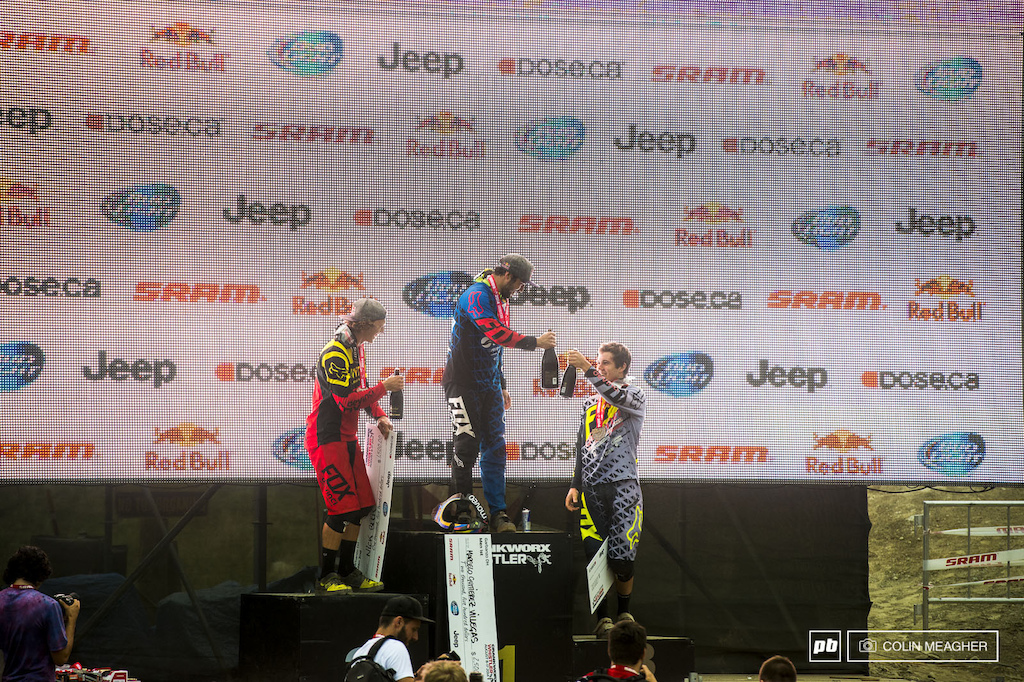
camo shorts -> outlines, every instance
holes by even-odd
[[[639,482],[634,480],[624,480],[611,483],[598,484],[591,488],[585,488],[582,494],[581,533],[585,542],[589,539],[599,543],[608,538],[608,559],[613,560],[635,560],[643,519],[643,499]]]

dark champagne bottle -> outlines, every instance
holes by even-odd
[[[569,364],[563,375],[561,384],[560,395],[566,398],[573,398],[577,375],[576,367]]]
[[[551,389],[558,388],[559,384],[559,363],[557,355],[553,348],[549,348],[544,351],[542,360],[541,377],[541,384],[544,389]]]
[[[403,418],[404,406],[404,398],[402,390],[390,392],[390,403],[389,418],[393,420],[399,420]],[[397,368],[394,373],[396,376],[400,373]]]

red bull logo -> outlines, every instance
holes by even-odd
[[[946,300],[956,296],[966,295],[971,297],[975,296],[973,289],[974,284],[972,279],[965,282],[944,274],[943,276],[923,281],[919,278],[915,278],[915,296],[926,294]]]
[[[862,437],[846,429],[840,429],[824,436],[818,436],[818,434],[813,434],[815,442],[814,449],[825,448],[843,453],[862,448],[870,450],[875,450],[871,445],[872,436]]]
[[[728,207],[717,202],[708,202],[696,208],[684,207],[683,221],[698,220],[705,223],[714,224],[718,224],[728,222],[744,222],[742,216],[742,208],[734,209]]]
[[[446,110],[435,115],[419,119],[414,129],[417,132],[429,130],[445,138],[439,142],[435,139],[427,141],[410,136],[406,141],[406,156],[443,158],[454,160],[461,159],[482,158],[486,156],[486,141],[481,139],[472,140],[468,143],[451,137],[459,133],[475,131],[474,119],[459,116]]]
[[[352,289],[365,290],[363,273],[353,276],[347,272],[331,267],[316,273],[308,274],[302,271],[302,281],[301,288],[305,289],[311,287],[325,291],[338,291]]]
[[[156,427],[154,444],[168,443],[182,447],[192,447],[208,443],[220,444],[219,435],[219,429],[210,430],[189,422],[183,422],[177,426],[162,430]]]
[[[855,100],[875,100],[879,98],[882,85],[881,81],[856,78],[860,75],[871,76],[872,72],[864,61],[844,53],[837,53],[829,56],[815,58],[812,73],[822,73],[837,77],[831,82],[817,82],[811,79],[804,79],[801,88],[803,98]]]
[[[186,22],[177,22],[169,26],[161,29],[151,27],[151,41],[162,40],[174,43],[183,47],[201,43],[213,45],[212,31],[206,31],[192,26]]]
[[[338,316],[348,314],[355,299],[367,295],[361,293],[341,295],[333,295],[339,292],[352,290],[365,291],[363,272],[357,276],[331,267],[313,274],[302,273],[301,289],[312,288],[331,295],[321,298],[298,296],[292,296],[292,313],[296,315],[317,316]]]
[[[0,178],[0,203],[24,201],[37,201],[39,200],[37,187],[29,186],[18,181],[7,178]]]
[[[49,227],[51,219],[51,207],[39,205],[40,200],[37,186],[31,186],[10,178],[0,177],[0,226],[23,227]],[[25,206],[28,201],[31,205]]]
[[[433,131],[441,135],[452,135],[461,131],[474,131],[474,121],[470,117],[469,119],[461,117],[449,111],[442,111],[435,115],[419,119],[415,129],[417,131],[428,129]]]
[[[883,473],[882,466],[882,458],[874,457],[868,460],[859,459],[855,457],[840,457],[833,460],[820,460],[815,457],[806,457],[805,461],[806,473],[815,474],[822,476],[855,475],[870,477],[881,477]]]
[[[928,295],[942,299],[935,307],[924,305],[913,299],[907,302],[907,319],[914,321],[982,322],[985,302],[978,300],[968,301],[969,306],[949,299],[963,295],[975,299],[974,285],[973,280],[962,281],[944,274],[940,277],[927,280],[915,279],[915,296]]]
[[[865,62],[857,58],[844,53],[838,53],[824,57],[816,57],[813,71],[823,71],[840,76],[861,72],[868,75],[873,75]]]

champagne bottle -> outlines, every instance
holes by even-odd
[[[567,398],[573,398],[577,375],[577,371],[576,367],[572,365],[568,365],[563,375],[560,393],[561,396]]]
[[[551,389],[558,388],[559,384],[559,363],[557,355],[553,348],[549,348],[544,350],[542,361],[541,376],[541,384],[543,389]]]
[[[389,418],[392,420],[399,420],[403,418],[404,406],[404,398],[402,390],[390,392],[390,403]],[[394,374],[397,376],[400,372],[396,368]]]

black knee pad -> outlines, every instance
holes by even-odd
[[[630,560],[610,559],[608,561],[609,567],[619,581],[625,582],[631,579],[634,574],[634,561]]]

